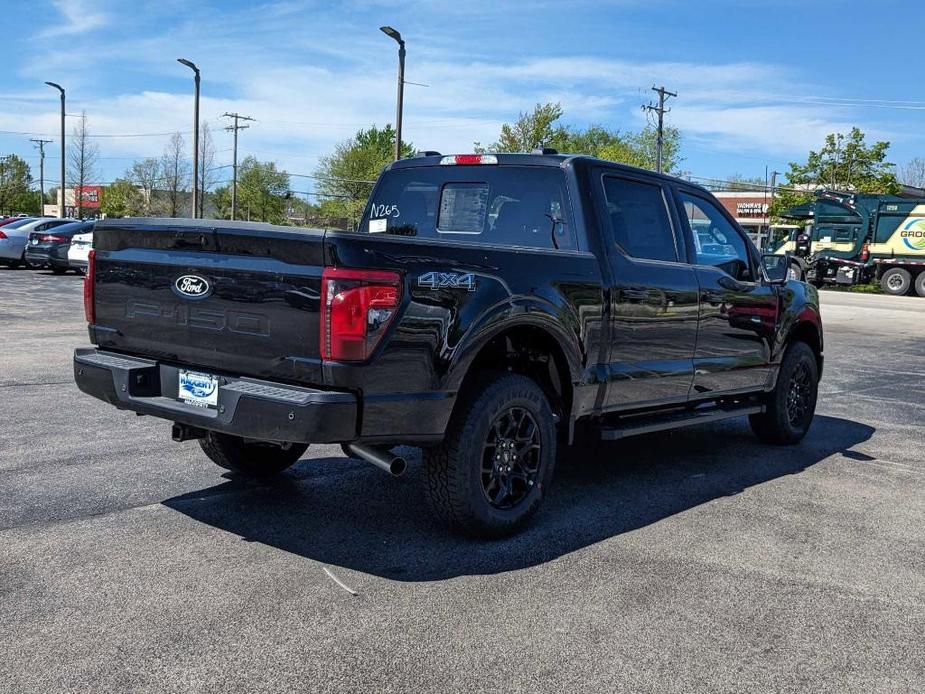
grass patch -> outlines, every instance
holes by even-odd
[[[882,288],[880,287],[879,283],[867,283],[869,284],[846,285],[828,284],[823,287],[824,290],[870,294],[883,294]]]

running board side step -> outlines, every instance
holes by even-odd
[[[765,405],[747,405],[732,408],[728,407],[724,408],[716,406],[708,408],[701,408],[691,411],[674,412],[658,416],[639,416],[632,418],[638,421],[627,421],[621,426],[610,426],[600,427],[600,440],[616,440],[632,436],[696,425],[715,422],[720,420],[765,412]]]

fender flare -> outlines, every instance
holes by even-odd
[[[544,330],[554,339],[564,355],[572,385],[581,379],[583,359],[583,347],[577,334],[573,334],[563,325],[561,317],[553,312],[555,307],[537,297],[522,297],[495,306],[467,329],[460,341],[449,363],[444,384],[444,390],[457,391],[462,384],[473,362],[484,347],[494,338],[510,329],[528,327]],[[577,317],[573,318],[577,327]]]

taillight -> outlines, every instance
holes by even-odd
[[[39,240],[44,243],[62,243],[66,241],[66,237],[52,234],[44,235],[39,237]]]
[[[865,263],[870,257],[869,247],[869,243],[863,243],[860,255],[860,260]]]
[[[442,157],[439,165],[493,165],[498,163],[496,155],[464,154],[459,155],[451,155]]]
[[[84,302],[85,314],[87,322],[91,324],[95,324],[95,250],[91,249],[88,255],[88,265],[84,281]]]
[[[6,239],[8,238],[6,234],[1,230],[0,231],[0,239]]]
[[[395,315],[401,299],[401,277],[397,272],[372,270],[325,268],[322,277],[320,321],[320,351],[323,359],[342,361],[363,361],[371,356]]]

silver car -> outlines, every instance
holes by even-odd
[[[26,218],[0,227],[0,262],[4,262],[14,268],[24,263],[28,268],[33,269],[40,266],[28,262],[25,257],[25,249],[30,233],[45,231],[64,224],[72,223],[79,220],[55,218]]]

